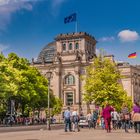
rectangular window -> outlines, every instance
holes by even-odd
[[[73,105],[73,93],[72,92],[68,92],[67,94],[66,92],[66,105]]]
[[[66,44],[64,42],[62,45],[62,51],[66,51]]]
[[[72,50],[72,43],[70,43],[69,46],[69,50]]]

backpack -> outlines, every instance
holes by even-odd
[[[74,122],[79,122],[79,117],[80,116],[77,115],[73,116],[73,122],[76,123]]]
[[[114,119],[114,112],[112,112],[111,115],[111,119]]]
[[[98,119],[98,113],[96,112],[93,113],[93,118],[91,119],[96,120]]]

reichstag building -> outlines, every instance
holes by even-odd
[[[83,89],[85,81],[81,80],[81,76],[86,74],[86,72],[85,68],[91,64],[96,56],[96,44],[97,42],[95,38],[85,32],[80,32],[76,33],[60,34],[55,37],[54,41],[45,46],[41,51],[36,61],[33,58],[32,63],[32,65],[38,68],[41,73],[45,76],[48,71],[52,71],[52,76],[50,80],[50,87],[53,92],[55,96],[59,97],[63,102],[63,109],[64,109],[68,106],[76,107],[77,108],[82,111],[86,110],[86,106],[82,99],[83,97],[84,89]],[[136,65],[137,66],[130,65],[129,63],[123,62],[119,62],[121,63],[117,63],[118,69],[120,70],[121,74],[125,76],[125,78],[121,79],[121,83],[129,96],[131,96],[133,101],[135,100],[140,101],[140,66]],[[108,58],[115,62],[114,57],[113,55],[107,55]]]

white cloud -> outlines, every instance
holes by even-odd
[[[69,0],[51,0],[51,6],[52,10],[51,8],[52,11],[51,12],[53,16],[57,16],[59,12],[60,7],[65,3],[63,2],[67,2]]]
[[[96,55],[99,56],[100,52],[100,50],[96,48],[95,52],[96,50]]]
[[[0,30],[5,30],[8,24],[10,23],[12,14],[21,9],[30,10],[28,11],[32,10],[32,3],[29,2],[33,2],[37,0],[0,0]]]
[[[0,45],[0,52],[1,52],[9,48],[9,45],[1,44]]]
[[[3,5],[5,5],[14,3],[25,2],[36,1],[38,0],[0,0],[0,6]]]
[[[30,11],[33,9],[33,5],[35,2],[39,2],[43,0],[0,0],[0,31],[2,31],[6,29],[8,24],[10,23],[12,15],[13,14],[18,11],[22,9]],[[53,16],[57,16],[59,13],[60,8],[64,2],[66,2],[69,0],[46,0],[47,2],[51,1],[50,2],[51,11],[50,11]]]
[[[136,31],[132,31],[128,29],[127,30],[123,30],[118,33],[118,35],[119,39],[123,42],[128,42],[135,41],[139,39],[139,35]]]
[[[55,8],[60,6],[65,2],[68,0],[52,0],[52,7]]]
[[[0,5],[3,5],[8,4],[9,0],[0,0]]]
[[[100,42],[107,42],[114,41],[116,39],[112,36],[110,37],[103,37],[98,40]]]

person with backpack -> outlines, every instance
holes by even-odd
[[[93,110],[92,118],[93,126],[94,130],[96,127],[97,120],[98,118],[98,114],[97,110]]]
[[[72,130],[74,133],[76,128],[78,132],[80,131],[79,126],[78,122],[79,124],[79,115],[76,108],[75,108],[73,112],[72,113],[72,123],[73,127],[71,128],[73,128]]]
[[[124,128],[126,133],[129,133],[128,128],[129,123],[130,119],[130,113],[127,105],[125,104],[123,104],[121,112],[122,114],[122,120],[123,128]]]
[[[117,127],[117,123],[119,119],[119,115],[115,108],[114,107],[114,111],[111,112],[111,118],[113,129],[117,130],[116,129]]]

